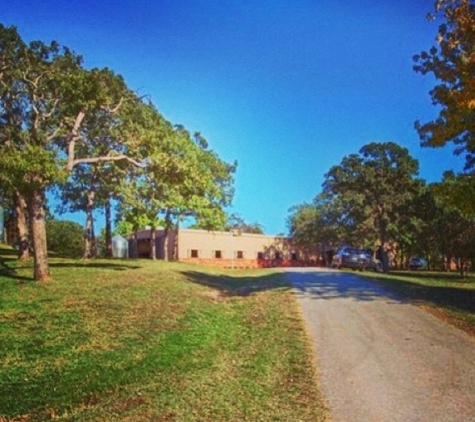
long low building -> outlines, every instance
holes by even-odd
[[[317,245],[313,251],[303,251],[293,246],[290,238],[286,237],[247,233],[243,233],[237,230],[229,231],[210,231],[194,229],[180,229],[176,231],[169,231],[165,240],[165,231],[158,228],[155,232],[155,240],[156,258],[163,259],[167,257],[183,262],[199,263],[199,264],[233,268],[289,266],[316,266],[321,264],[319,251]],[[151,249],[151,229],[141,230],[129,237],[129,242],[137,242],[136,249],[139,257],[149,257]],[[128,250],[133,250],[134,245],[130,245]]]

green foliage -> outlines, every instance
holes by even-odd
[[[408,250],[414,244],[418,225],[420,221],[414,209],[413,199],[421,192],[423,182],[415,178],[418,172],[418,162],[410,156],[408,150],[392,142],[371,143],[362,147],[358,154],[354,154],[344,157],[340,165],[334,166],[326,173],[322,192],[310,203],[305,203],[291,208],[288,223],[290,234],[296,243],[302,247],[313,247],[318,244],[335,248],[342,245],[352,245],[372,250],[379,244],[385,248],[391,243],[397,243],[399,250]],[[383,267],[387,270],[388,264],[383,256]]]
[[[344,217],[343,210],[337,198],[330,199],[326,194],[320,194],[310,203],[306,203],[292,207],[289,211],[291,213],[287,221],[289,229],[290,235],[295,243],[302,247],[315,247],[316,244],[321,244],[329,246],[335,246],[341,244],[357,244],[361,240],[354,237],[357,232],[344,221]]]
[[[128,235],[134,232],[134,228],[133,224],[125,220],[121,220],[120,221],[119,220],[115,226],[114,233],[114,234],[127,235]]]
[[[86,211],[88,219],[85,254],[89,256],[88,248],[93,249],[92,211],[98,207],[104,207],[113,199],[119,202],[120,219],[128,221],[136,228],[146,225],[170,225],[191,216],[210,227],[222,225],[225,221],[223,208],[230,204],[233,194],[232,177],[237,165],[224,162],[208,147],[208,143],[199,132],[192,136],[181,126],[174,126],[163,118],[154,106],[130,90],[121,76],[108,69],[84,69],[81,57],[54,41],[48,44],[36,40],[26,45],[14,27],[8,28],[0,24],[0,154],[2,161],[0,172],[0,195],[7,197],[18,195],[25,198],[35,198],[35,230],[31,235],[35,248],[35,272],[47,280],[48,274],[44,237],[44,218],[37,218],[43,215],[45,190],[56,187],[62,202],[62,211]]]
[[[435,13],[429,15],[429,19],[440,22],[435,46],[413,57],[415,63],[414,70],[424,75],[429,74],[434,76],[437,83],[430,93],[432,103],[439,107],[439,115],[435,120],[423,124],[418,121],[415,125],[424,146],[439,147],[451,142],[456,146],[455,153],[465,155],[465,171],[472,172],[475,166],[475,130],[473,123],[475,116],[475,86],[473,82],[475,74],[475,3],[471,0],[436,0],[435,5]],[[473,173],[456,175],[449,172],[444,175],[444,180],[433,187],[438,204],[438,216],[433,220],[438,230],[444,230],[445,240],[440,242],[447,254],[460,257],[474,256],[474,249],[471,243],[473,228],[475,188]]]
[[[475,71],[475,3],[471,0],[437,0],[435,6],[435,14],[429,15],[432,20],[443,20],[439,27],[435,46],[426,51],[414,56],[415,65],[414,70],[422,74],[432,74],[436,79],[438,83],[430,92],[432,102],[440,107],[439,115],[434,121],[423,124],[416,122],[416,127],[424,146],[439,147],[450,141],[454,142],[457,147],[456,153],[466,153],[466,169],[472,169],[475,164],[475,130],[472,123],[475,117],[475,86],[473,82]]]
[[[63,257],[73,258],[77,258],[81,257],[83,249],[83,245],[84,229],[77,223],[71,221],[53,220],[48,221],[46,226],[47,234],[48,250]]]
[[[324,195],[340,205],[342,219],[346,225],[357,230],[362,243],[366,242],[370,245],[374,245],[378,240],[381,245],[385,245],[388,240],[388,234],[397,227],[400,216],[406,211],[405,207],[417,190],[418,182],[413,178],[418,172],[418,162],[410,156],[408,150],[392,142],[372,143],[365,146],[356,154],[345,157],[340,165],[332,167],[326,175],[323,190]]]
[[[154,108],[147,108],[147,120],[154,123],[149,126],[154,132],[148,137],[149,147],[146,165],[135,170],[133,176],[124,179],[120,189],[119,220],[129,221],[136,228],[148,225],[155,227],[161,226],[169,228],[174,222],[178,224],[182,219],[193,217],[201,228],[212,229],[222,229],[225,224],[225,215],[223,208],[230,204],[233,193],[232,182],[235,165],[230,165],[219,158],[215,152],[207,149],[207,141],[199,134],[192,136],[181,126],[172,127]],[[163,127],[161,132],[156,132],[156,127]]]
[[[442,182],[434,185],[435,193],[441,202],[442,201],[447,208],[454,209],[469,218],[475,217],[475,204],[473,200],[475,197],[475,174],[460,174],[456,175],[452,171],[448,171],[444,175]]]
[[[434,196],[439,210],[437,218],[433,220],[435,225],[434,230],[441,237],[439,242],[445,255],[458,259],[467,260],[475,260],[475,210],[472,201],[474,191],[473,187],[475,186],[472,175],[455,175],[451,172],[446,172],[442,182],[433,185]]]

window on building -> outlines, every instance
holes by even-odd
[[[217,259],[221,259],[222,257],[222,251],[220,250],[216,250],[214,253],[215,258]]]
[[[262,252],[258,252],[257,255],[257,259],[264,259],[264,253]]]
[[[282,254],[279,252],[275,252],[275,259],[279,260],[282,259]]]
[[[199,257],[199,253],[198,250],[194,249],[193,248],[190,252],[190,257],[193,258],[197,258]]]
[[[243,259],[244,257],[244,255],[243,251],[237,251],[236,254],[237,259]]]

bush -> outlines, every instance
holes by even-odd
[[[57,254],[60,256],[70,258],[79,258],[82,256],[84,231],[80,224],[70,221],[66,221],[52,220],[47,222],[46,228],[47,234],[48,250]]]

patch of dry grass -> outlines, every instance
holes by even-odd
[[[174,263],[142,261],[80,261],[56,259],[52,261],[53,281],[38,285],[26,278],[27,267],[10,265],[10,274],[0,274],[0,289],[4,299],[0,308],[0,421],[151,421],[328,421],[328,412],[319,390],[310,346],[306,338],[298,308],[282,275],[269,270],[210,270]],[[22,285],[16,281],[22,276]]]

